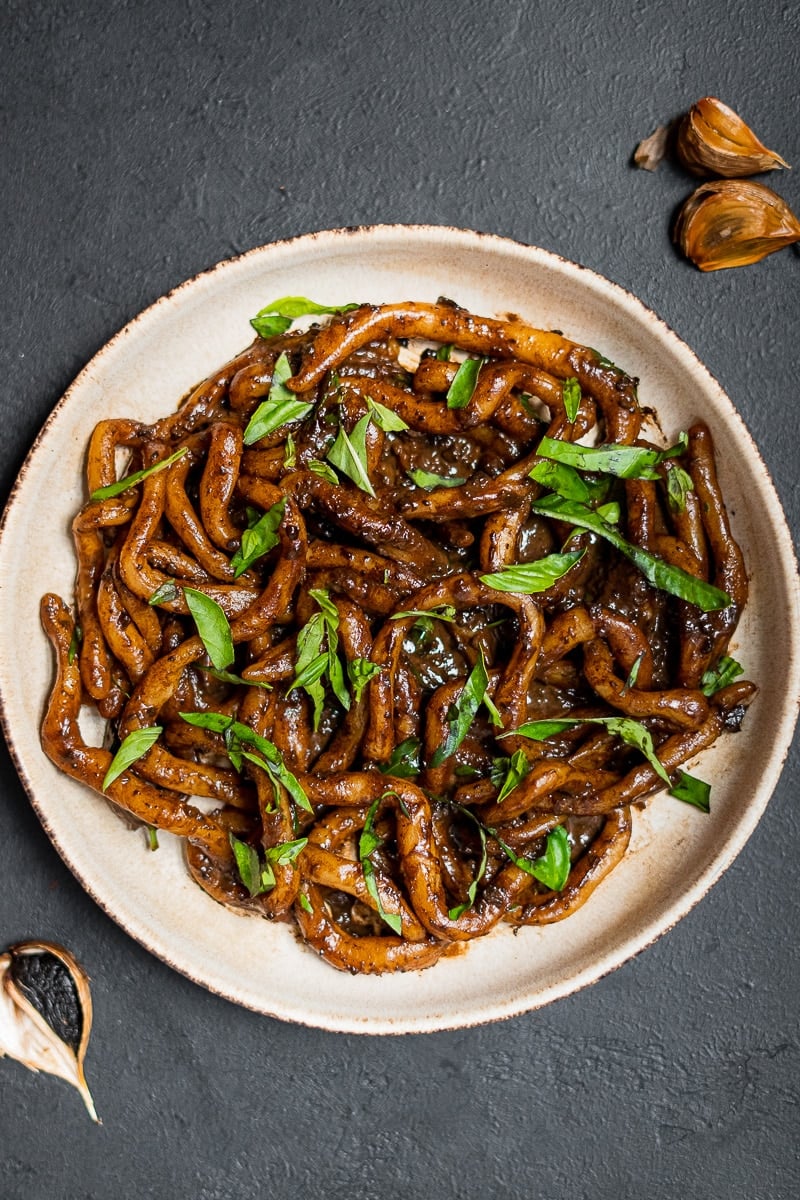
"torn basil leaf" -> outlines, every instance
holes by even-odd
[[[710,697],[723,688],[727,686],[744,673],[744,669],[736,660],[728,656],[722,656],[715,665],[704,673],[700,682],[700,688],[705,696]]]
[[[451,707],[448,716],[448,732],[444,743],[435,752],[431,760],[431,765],[436,768],[453,755],[465,738],[481,704],[486,698],[489,679],[482,650],[480,650],[478,659],[468,677],[457,699]],[[494,717],[498,710],[494,709],[493,720],[499,721],[499,714]]]
[[[529,477],[562,496],[568,499],[587,504],[594,501],[602,502],[607,497],[610,479],[597,481],[585,479],[572,467],[565,464],[545,459],[541,459],[529,472]]]
[[[367,415],[359,419],[349,435],[341,423],[335,440],[326,456],[328,461],[356,484],[362,490],[374,498],[375,492],[368,475],[367,463],[366,436],[371,417]]]
[[[279,543],[277,531],[285,514],[286,499],[282,498],[261,516],[258,520],[243,531],[240,546],[231,560],[235,580],[256,561],[265,555]]]
[[[435,358],[440,361],[450,361],[452,351],[453,347],[452,344],[442,344],[435,353]]]
[[[588,529],[602,537],[633,562],[652,586],[695,604],[703,611],[715,611],[727,607],[731,602],[730,596],[716,587],[661,559],[640,547],[626,541],[619,532],[607,523],[599,512],[592,511],[585,506],[556,495],[550,495],[533,502],[531,507],[534,512],[568,522],[579,527]]]
[[[568,835],[562,826],[557,826],[548,835],[544,853],[534,861],[526,856],[518,856],[498,834],[496,830],[488,830],[495,838],[514,866],[541,882],[552,891],[562,891],[569,876],[571,861]]]
[[[416,485],[426,490],[431,490],[438,487],[452,488],[463,485],[466,481],[466,477],[450,476],[443,476],[420,469],[410,469],[407,473]]]
[[[474,905],[477,895],[477,888],[484,876],[488,865],[488,855],[486,835],[486,831],[483,826],[468,809],[462,808],[461,812],[472,820],[478,831],[481,849],[481,855],[476,872],[467,890],[467,902],[449,909],[448,915],[451,920],[456,920]]]
[[[312,806],[295,776],[287,768],[280,753],[273,743],[264,738],[249,727],[224,714],[212,712],[181,712],[180,717],[188,724],[222,734],[224,738],[227,752],[234,766],[238,771],[243,756],[267,772],[275,782],[283,786],[297,805],[312,813]],[[245,746],[252,747],[257,753],[251,754],[244,751]]]
[[[80,625],[76,624],[73,629],[68,649],[67,659],[69,665],[72,665],[78,654],[82,640],[82,629]]]
[[[375,903],[379,915],[398,937],[402,932],[402,917],[398,914],[390,914],[385,911],[377,885],[374,866],[370,856],[383,845],[383,840],[374,831],[374,820],[382,797],[378,797],[371,805],[359,840],[358,853],[367,891]]]
[[[167,580],[156,589],[149,598],[148,604],[154,606],[175,601],[180,598],[180,591],[177,585],[171,580]]]
[[[449,622],[454,622],[456,618],[456,609],[448,605],[441,605],[429,610],[407,610],[390,615],[390,620],[398,620],[410,617],[414,617],[422,619],[427,619],[434,618]]]
[[[394,776],[398,778],[414,778],[420,774],[420,759],[421,743],[418,738],[411,737],[398,744],[394,749],[387,763],[378,764],[378,768],[381,773]]]
[[[683,771],[678,769],[678,782],[670,788],[669,794],[674,797],[699,809],[705,813],[710,813],[710,785],[706,782]]]
[[[668,470],[666,478],[668,502],[673,511],[684,512],[686,508],[686,496],[694,490],[693,479],[680,465],[675,464]]]
[[[686,433],[681,433],[678,444],[666,450],[658,451],[632,446],[615,444],[591,447],[544,436],[537,448],[537,454],[542,458],[558,462],[580,470],[611,475],[621,478],[634,478],[652,480],[660,478],[656,467],[664,461],[684,452],[688,441]]]
[[[265,681],[245,679],[243,677],[225,670],[219,670],[215,668],[199,667],[202,672],[211,676],[222,682],[239,686],[257,687],[267,690],[272,690],[272,684]]]
[[[310,471],[324,479],[331,484],[338,486],[340,481],[334,470],[326,463],[316,459],[312,459],[307,463],[307,467]]]
[[[315,731],[319,728],[324,702],[325,692],[322,680],[327,673],[329,683],[338,701],[347,711],[350,707],[350,696],[346,685],[343,668],[338,656],[338,634],[339,618],[338,611],[325,589],[311,589],[309,594],[317,603],[322,611],[313,615],[298,634],[295,675],[288,689],[299,688],[305,690],[312,702],[314,710],[313,722]]]
[[[96,501],[115,497],[152,475],[156,474],[167,468],[187,454],[188,450],[185,446],[180,448],[167,458],[160,461],[147,468],[135,472],[111,484],[94,490],[90,495],[90,500]]]
[[[576,378],[565,379],[562,385],[562,395],[567,418],[570,423],[574,423],[578,414],[582,397],[580,386]]]
[[[459,367],[446,395],[447,408],[452,409],[458,409],[466,407],[469,403],[473,395],[481,368],[487,360],[483,358],[467,358]]]
[[[408,430],[409,426],[399,415],[389,408],[367,396],[366,401],[369,414],[377,425],[385,432],[400,432]]]
[[[219,670],[224,670],[232,664],[235,656],[230,626],[224,612],[218,603],[202,592],[185,586],[183,590],[186,603],[195,622],[201,639],[214,667]]]
[[[250,418],[243,435],[243,443],[249,446],[285,425],[309,414],[313,405],[303,401],[285,387],[285,383],[292,375],[292,369],[287,356],[284,351],[275,362],[270,390],[266,399],[260,403]]]
[[[348,662],[348,674],[353,690],[353,701],[357,704],[360,700],[364,689],[372,678],[380,674],[383,668],[379,665],[363,658],[355,658]]]
[[[148,752],[158,739],[163,730],[162,726],[152,726],[134,730],[125,737],[113,758],[104,777],[101,787],[103,791],[121,775],[130,766]]]
[[[500,572],[480,576],[482,582],[493,589],[503,592],[523,594],[533,594],[545,591],[564,575],[582,558],[585,551],[581,550],[560,554],[555,553],[533,562],[504,566]]]
[[[530,767],[523,751],[518,750],[509,758],[498,758],[492,761],[491,780],[499,789],[495,803],[500,803],[519,785],[529,772]]]

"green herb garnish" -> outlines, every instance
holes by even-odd
[[[356,484],[362,490],[374,498],[375,492],[368,475],[367,464],[366,436],[371,417],[367,414],[358,421],[349,435],[341,423],[335,440],[326,456],[328,461]]]
[[[241,770],[242,760],[246,759],[268,772],[275,783],[283,786],[298,806],[313,813],[310,802],[295,776],[285,766],[281,755],[273,743],[264,738],[249,727],[224,714],[212,712],[191,712],[179,714],[188,724],[223,735],[227,753],[236,770]],[[252,747],[258,754],[251,753],[244,747]]]
[[[324,703],[325,693],[322,678],[326,673],[334,694],[345,709],[350,708],[350,697],[345,681],[343,669],[337,653],[338,641],[339,613],[325,589],[311,589],[309,593],[319,606],[321,611],[314,614],[300,631],[297,638],[297,655],[294,678],[288,689],[300,688],[306,691],[314,706],[314,730],[319,728]]]
[[[266,681],[250,680],[231,672],[214,668],[200,667],[200,670],[222,682],[233,685],[253,687],[259,687],[266,690],[272,690],[272,685]]]
[[[179,599],[180,591],[177,585],[171,580],[167,580],[156,589],[149,598],[148,605],[155,606],[164,603],[172,602]]]
[[[254,848],[231,833],[229,837],[234,854],[239,877],[253,898],[272,889],[276,882],[273,866],[293,864],[309,840],[305,838],[288,841],[266,849],[263,862]]]
[[[681,569],[668,563],[647,551],[628,542],[604,520],[600,511],[593,511],[585,506],[556,495],[544,497],[531,505],[532,511],[588,529],[602,537],[633,562],[645,577],[653,586],[694,604],[704,611],[713,611],[725,608],[732,602],[726,593]]]
[[[531,594],[545,591],[570,570],[583,556],[585,551],[581,550],[560,554],[555,553],[533,562],[505,566],[497,573],[480,576],[482,582],[497,591]]]
[[[583,724],[601,725],[620,737],[623,742],[639,750],[662,781],[666,783],[669,794],[693,804],[708,812],[708,785],[680,770],[680,783],[673,786],[668,774],[655,752],[652,735],[643,724],[631,718],[613,717],[597,718],[569,718],[528,722],[508,734],[498,735],[502,737],[518,735],[540,741]],[[705,796],[705,807],[698,799]],[[686,800],[690,792],[694,798]]]
[[[307,315],[326,315],[349,311],[359,306],[353,303],[337,306],[327,306],[318,304],[304,297],[283,297],[262,308],[250,322],[252,326],[260,336],[266,338],[284,333],[288,330],[295,319]]]
[[[579,411],[581,400],[581,390],[577,379],[573,377],[565,380],[562,385],[562,395],[567,418],[570,423],[574,423]]]
[[[157,828],[150,826],[146,826],[146,832],[148,847],[151,852],[155,852],[159,849],[158,832]]]
[[[371,859],[372,854],[383,845],[383,839],[374,832],[374,821],[378,807],[383,797],[378,797],[371,805],[359,840],[358,853],[367,891],[374,901],[380,916],[396,935],[402,935],[402,920],[400,914],[390,914],[385,911],[378,891],[374,866]]]
[[[334,470],[326,463],[316,459],[312,459],[307,464],[307,468],[312,472],[334,485],[338,486],[340,481]]]
[[[82,639],[82,629],[80,625],[76,624],[73,629],[68,649],[67,659],[69,665],[72,665],[78,654]]]
[[[355,658],[347,664],[348,676],[353,689],[353,700],[356,704],[360,701],[362,693],[370,680],[380,674],[383,668],[379,665],[363,658]]]
[[[666,450],[657,451],[639,447],[623,445],[613,445],[590,447],[544,436],[537,448],[537,453],[540,457],[561,463],[577,469],[625,478],[654,480],[660,478],[656,468],[659,464],[684,452],[688,443],[687,434],[681,433],[678,444]]]
[[[163,730],[162,726],[152,726],[134,730],[125,737],[114,756],[104,777],[101,787],[103,791],[113,782],[131,765],[146,754],[158,739]]]
[[[602,502],[606,498],[611,480],[607,478],[596,481],[585,479],[572,466],[542,458],[529,473],[529,477],[562,496],[568,499],[588,504],[594,501]]]
[[[398,620],[410,617],[414,617],[422,619],[428,619],[433,618],[449,622],[454,622],[456,618],[456,609],[448,605],[441,605],[429,610],[408,610],[396,613],[391,615],[390,620]]]
[[[451,344],[442,344],[435,353],[435,358],[440,361],[450,361],[453,345]]]
[[[413,469],[406,472],[416,485],[426,490],[431,490],[438,487],[452,488],[463,485],[466,481],[466,477],[450,476],[443,476],[420,469]]]
[[[486,831],[482,825],[468,809],[462,808],[459,810],[466,816],[470,818],[477,828],[480,840],[481,850],[481,856],[476,873],[467,890],[467,902],[449,909],[448,915],[451,920],[456,920],[475,903],[478,885],[485,874],[488,862],[488,855],[486,837]]]
[[[481,368],[487,360],[483,358],[467,358],[459,367],[446,395],[447,407],[451,409],[458,409],[466,407],[469,403],[476,387],[479,373]]]
[[[389,408],[367,396],[366,401],[369,414],[376,424],[385,432],[400,432],[408,430],[409,426],[399,415]]]
[[[143,480],[167,468],[184,456],[189,451],[186,446],[180,448],[167,458],[159,461],[148,468],[137,471],[111,484],[94,490],[90,495],[90,500],[96,501],[114,497],[134,486]]]
[[[294,439],[292,433],[287,433],[283,465],[284,470],[294,470],[296,467],[296,448]]]
[[[186,603],[195,622],[201,639],[214,667],[218,670],[224,670],[233,663],[235,657],[230,625],[220,605],[210,597],[195,589],[183,587]]]
[[[510,758],[500,757],[493,760],[490,775],[492,781],[499,789],[495,802],[499,803],[507,797],[522,781],[529,772],[530,767],[523,751],[518,750]]]
[[[231,559],[235,580],[258,559],[265,555],[278,544],[277,530],[284,516],[286,499],[282,498],[257,520],[242,532],[240,548]]]
[[[437,767],[454,754],[463,741],[482,703],[486,704],[492,721],[496,725],[502,724],[496,709],[487,694],[489,679],[483,654],[481,648],[478,659],[468,677],[456,701],[450,708],[448,715],[448,731],[445,743],[436,750],[431,761],[432,766]]]
[[[715,666],[704,673],[700,682],[700,687],[704,695],[708,697],[712,696],[718,691],[727,686],[744,673],[742,666],[734,659],[728,656],[722,656]]]
[[[287,354],[283,351],[275,362],[270,390],[266,400],[262,401],[253,413],[243,434],[244,445],[251,445],[290,422],[306,416],[314,406],[301,400],[284,385],[292,375],[292,370]]]
[[[421,743],[418,738],[411,737],[396,745],[387,763],[378,764],[378,768],[381,773],[394,776],[398,778],[414,778],[420,774],[420,759]]]
[[[495,830],[490,831],[515,866],[540,881],[552,891],[562,891],[567,881],[571,865],[569,839],[565,829],[559,825],[548,834],[544,852],[540,857],[534,860],[516,854],[498,835]]]

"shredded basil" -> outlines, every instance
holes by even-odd
[[[319,728],[325,697],[325,691],[322,680],[325,673],[337,699],[347,711],[350,707],[350,697],[345,681],[343,669],[338,656],[338,637],[339,617],[337,609],[325,589],[311,589],[309,593],[319,606],[321,611],[314,614],[300,631],[297,638],[297,654],[294,677],[288,689],[299,688],[305,690],[312,702],[314,711],[313,722],[315,731]]]
[[[500,789],[496,798],[496,803],[500,803],[518,786],[530,771],[530,766],[523,751],[518,750],[510,757],[500,757],[493,760],[490,775],[492,782]]]
[[[305,892],[301,891],[298,896],[300,906],[309,914],[313,915],[313,908],[309,899]]]
[[[714,667],[706,671],[701,678],[700,687],[704,695],[710,697],[723,688],[727,686],[744,673],[741,665],[734,658],[727,656],[722,656]]]
[[[570,872],[571,862],[569,839],[565,829],[559,824],[548,835],[544,852],[539,858],[532,860],[524,856],[518,856],[499,836],[495,830],[489,830],[516,867],[524,871],[541,882],[552,891],[562,891],[566,883]]]
[[[253,687],[257,687],[267,690],[272,690],[272,685],[265,681],[244,679],[243,677],[225,670],[219,670],[215,668],[201,667],[198,669],[222,682],[234,685]]]
[[[178,599],[180,595],[179,587],[171,580],[167,580],[156,589],[149,598],[148,605],[155,606],[164,603],[172,602]]]
[[[389,408],[367,396],[366,401],[369,414],[376,424],[385,432],[400,432],[408,430],[409,426],[399,415]]]
[[[555,553],[533,562],[505,566],[497,573],[480,576],[482,582],[495,590],[523,594],[533,594],[545,591],[570,570],[583,556],[585,551],[581,550],[560,554]]]
[[[114,497],[129,489],[150,476],[156,474],[170,466],[184,456],[188,451],[186,446],[180,448],[167,458],[159,461],[148,468],[143,469],[126,476],[112,484],[96,489],[90,493],[90,500],[96,501]]]
[[[459,367],[446,395],[447,407],[452,410],[467,407],[473,395],[481,368],[487,360],[483,358],[467,358]]]
[[[398,620],[410,617],[414,617],[427,619],[434,618],[449,622],[454,622],[456,618],[456,609],[448,605],[441,605],[429,610],[406,610],[391,615],[390,620]]]
[[[251,445],[290,422],[306,416],[311,412],[313,405],[298,399],[296,395],[285,387],[285,383],[292,375],[292,370],[287,354],[283,351],[275,362],[270,390],[266,400],[262,401],[253,413],[243,434],[244,445]]]
[[[481,648],[478,658],[448,716],[448,732],[444,744],[435,751],[431,761],[432,766],[437,767],[454,754],[463,741],[474,719],[481,704],[486,702],[489,677]],[[490,700],[488,708],[494,724],[502,724],[496,710]]]
[[[277,545],[279,540],[277,532],[285,513],[286,499],[282,498],[261,516],[258,520],[242,532],[240,548],[231,559],[235,580],[256,561],[265,555]]]
[[[488,855],[486,835],[486,830],[473,814],[466,807],[459,810],[474,823],[478,831],[481,848],[481,856],[477,870],[467,890],[467,902],[449,909],[448,915],[451,920],[456,920],[466,911],[474,905],[477,895],[477,888],[485,874],[488,863]]]
[[[574,423],[578,414],[582,397],[580,387],[577,379],[573,377],[565,380],[562,385],[562,393],[566,416],[570,423]]]
[[[668,563],[647,551],[626,541],[618,532],[608,524],[599,511],[595,512],[585,506],[556,495],[550,495],[532,503],[532,511],[588,529],[602,537],[633,562],[645,577],[653,586],[692,603],[704,611],[713,611],[725,608],[731,603],[730,596],[713,586]]]
[[[390,914],[385,911],[377,886],[374,866],[370,856],[383,845],[383,839],[374,832],[374,820],[382,797],[378,797],[371,805],[359,840],[358,853],[367,891],[375,902],[379,915],[398,937],[402,932],[402,917],[398,914]]]
[[[693,479],[680,465],[674,464],[667,473],[667,492],[668,502],[673,511],[684,512],[686,508],[686,495],[694,490]]]
[[[356,484],[362,490],[374,498],[375,492],[369,478],[367,467],[366,434],[371,419],[368,414],[358,420],[349,435],[341,423],[335,440],[326,456],[328,461]]]
[[[158,739],[163,730],[162,726],[152,726],[134,730],[125,737],[114,756],[104,777],[101,787],[103,791],[112,783],[131,765],[146,754]]]
[[[360,700],[363,692],[370,680],[380,674],[383,668],[379,665],[363,658],[355,658],[348,662],[348,674],[353,690],[353,701],[357,704]]]
[[[202,592],[185,586],[183,590],[186,603],[195,622],[201,639],[214,667],[218,670],[224,670],[232,664],[235,656],[230,626],[224,612],[218,603]]]
[[[378,768],[381,773],[394,776],[398,778],[414,778],[420,774],[420,759],[421,743],[418,738],[411,737],[396,745],[387,763],[378,764]]]
[[[239,876],[250,895],[254,898],[272,889],[276,882],[273,866],[293,864],[308,842],[307,837],[285,842],[266,849],[263,862],[256,850],[247,843],[230,833],[229,838],[234,855]]]
[[[188,724],[223,735],[227,753],[236,770],[240,770],[244,758],[268,772],[276,784],[282,785],[297,805],[309,812],[313,812],[312,806],[298,781],[285,765],[281,755],[273,743],[259,735],[248,726],[224,714],[212,712],[192,712],[179,714]],[[246,750],[247,745],[258,753],[254,754]]]
[[[157,828],[152,826],[146,826],[146,831],[148,847],[151,852],[155,852],[159,849],[158,832]]]
[[[80,625],[76,624],[73,629],[68,649],[67,659],[69,665],[72,665],[78,654],[82,639],[82,629]]]
[[[316,459],[311,459],[307,465],[308,469],[330,483],[337,486],[339,485],[339,478],[331,467],[326,463]]]
[[[463,485],[466,481],[466,477],[452,476],[444,476],[419,469],[410,469],[407,473],[416,485],[426,490],[431,490],[438,487],[453,488]]]
[[[285,445],[285,450],[283,464],[284,470],[293,470],[296,466],[296,448],[294,439],[292,433],[287,433]]]

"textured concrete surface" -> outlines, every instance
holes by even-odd
[[[800,163],[796,104],[800,24],[797,7],[774,0],[687,0],[683,4],[576,0],[461,1],[237,3],[6,0],[1,6],[4,178],[2,185],[2,499],[42,421],[73,376],[110,335],[160,294],[219,259],[269,240],[315,229],[378,221],[447,223],[509,235],[586,263],[636,293],[686,339],[728,391],[759,443],[795,530],[798,523],[796,408],[797,254],[791,249],[753,268],[704,277],[675,256],[668,237],[670,215],[692,185],[676,169],[634,172],[629,159],[638,138],[703,94],[717,94],[748,117],[766,143]],[[760,828],[734,866],[694,912],[646,953],[592,988],[543,1011],[492,1027],[406,1039],[363,1040],[283,1025],[238,1009],[182,979],[130,940],[87,898],[47,843],[3,750],[0,807],[0,943],[37,935],[64,941],[83,959],[94,979],[96,1022],[87,1068],[104,1125],[95,1129],[66,1085],[0,1062],[0,1194],[7,1200],[125,1196],[233,1200],[241,1197],[528,1196],[597,1200],[621,1197],[786,1200],[800,1191],[798,1152],[798,757],[795,750]],[[800,189],[796,170],[773,181],[797,211]]]

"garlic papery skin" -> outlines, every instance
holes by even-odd
[[[88,978],[73,956],[63,948],[52,943],[25,943],[14,947],[0,956],[0,1057],[7,1055],[16,1059],[34,1072],[43,1071],[64,1079],[78,1089],[93,1121],[100,1123],[84,1076],[83,1063],[91,1026],[92,1014]],[[80,1032],[77,1048],[73,1047],[59,1035],[34,1005],[14,978],[15,961],[30,955],[49,955],[59,961],[72,979],[80,1017]]]
[[[692,173],[702,176],[721,176],[725,178],[740,178],[770,170],[789,167],[788,163],[778,154],[764,146],[738,114],[715,97],[705,97],[694,104],[681,122],[676,140],[676,150],[681,163]]]
[[[800,222],[782,198],[759,182],[738,180],[718,180],[701,185],[684,204],[679,214],[674,231],[674,240],[686,256],[702,271],[711,271],[751,264],[784,247],[800,240]]]

